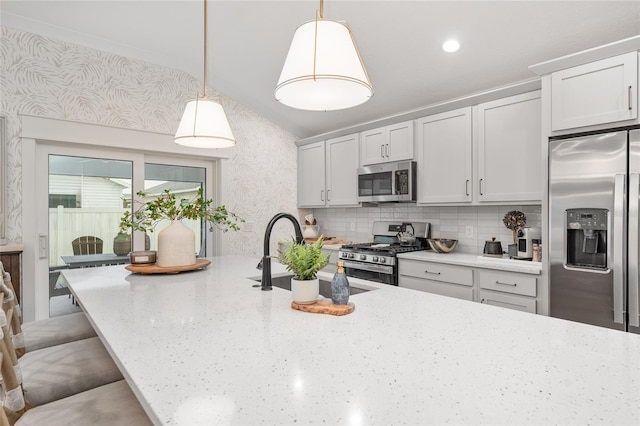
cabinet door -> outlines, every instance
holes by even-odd
[[[334,206],[358,206],[358,192],[357,185],[358,181],[357,174],[357,170],[359,166],[359,134],[353,134],[348,136],[327,140],[326,143],[326,177],[327,187],[326,197],[327,205]]]
[[[553,131],[627,120],[632,120],[638,118],[637,109],[638,59],[635,51],[625,54],[556,72],[551,74],[551,126]]]
[[[325,205],[326,196],[325,191],[325,141],[315,143],[298,147],[298,207],[321,207]]]
[[[472,130],[471,107],[461,109],[431,116],[416,120],[416,136],[418,171],[418,188],[417,203],[426,203],[472,202]]]
[[[385,153],[388,161],[414,160],[414,137],[413,120],[392,125],[386,127],[387,137],[387,143],[385,146]]]
[[[536,299],[520,296],[516,296],[495,292],[480,289],[478,296],[481,303],[511,309],[518,310],[535,314],[537,312],[536,303]]]
[[[543,142],[541,138],[541,107],[540,90],[477,105],[478,117],[476,137],[478,173],[477,191],[478,201],[507,202],[531,201],[540,202],[542,198],[541,148]]]
[[[361,160],[360,162],[362,166],[380,163],[387,161],[386,150],[387,141],[386,132],[386,128],[382,128],[374,129],[360,133],[360,150]]]

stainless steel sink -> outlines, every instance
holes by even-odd
[[[292,275],[286,275],[284,276],[280,276],[272,277],[272,286],[281,288],[290,291],[291,289],[291,281]],[[321,280],[319,282],[319,294],[327,298],[331,298],[331,281]],[[350,295],[353,295],[361,293],[371,291],[368,289],[364,289],[356,287],[350,286]],[[259,279],[253,279],[258,282],[262,280],[258,278]]]

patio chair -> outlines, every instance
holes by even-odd
[[[99,254],[103,254],[103,242],[100,238],[93,236],[82,236],[77,238],[72,241],[73,254],[76,255]]]

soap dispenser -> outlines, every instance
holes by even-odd
[[[344,261],[337,261],[337,271],[334,276],[331,283],[331,295],[332,303],[338,305],[347,305],[349,298],[349,283],[346,275],[344,271]]]

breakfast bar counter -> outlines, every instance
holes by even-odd
[[[133,275],[121,265],[61,271],[65,280],[153,422],[165,425],[226,424],[248,425],[305,424],[493,424],[640,424],[640,336],[381,284],[369,284],[370,291],[350,297],[356,311],[345,316],[315,314],[292,310],[290,292],[277,288],[267,292],[255,287],[258,258],[237,256],[213,257],[207,269],[171,275]],[[273,262],[273,275],[285,273],[283,265]]]

